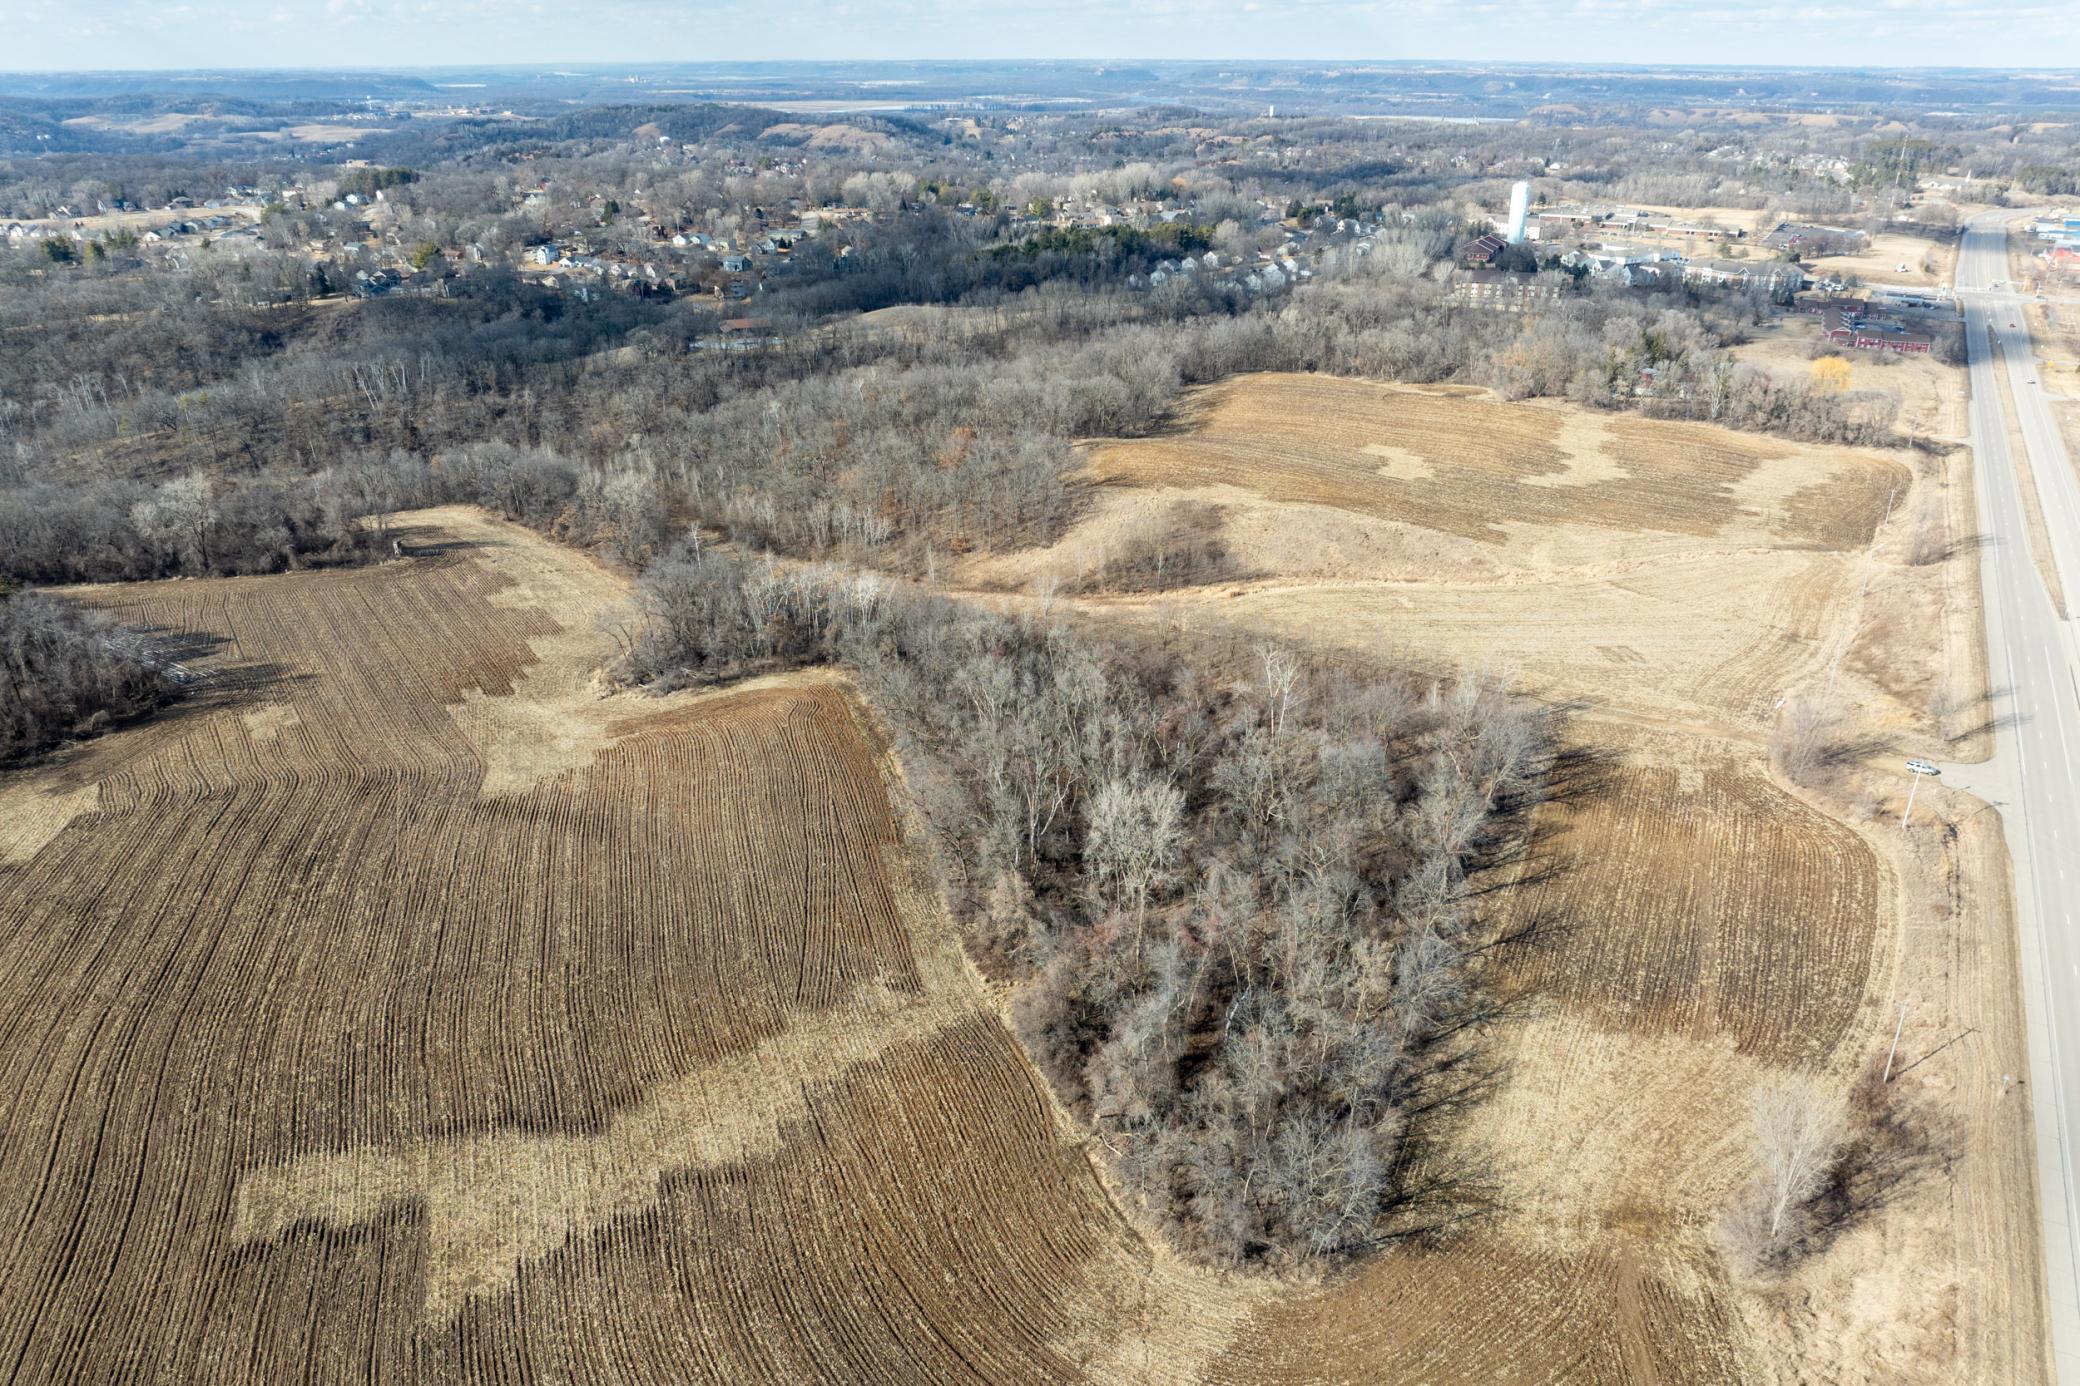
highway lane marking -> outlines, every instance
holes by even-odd
[[[1999,637],[2018,716],[2003,739],[2015,747],[2023,800],[2016,803],[2018,831],[2010,849],[2018,857],[2017,888],[2030,887],[2029,910],[2018,900],[2018,923],[2031,916],[2046,924],[2059,917],[2045,907],[2039,882],[2043,865],[2038,852],[2026,850],[2031,840],[2057,842],[2058,832],[2051,826],[2064,817],[2055,798],[2040,806],[2052,812],[2031,814],[2027,802],[2027,749],[2041,752],[2045,744],[2030,715],[2037,711],[2026,687],[2016,681],[2013,645],[2019,637],[2033,643],[2043,625],[2041,608],[2015,601],[2017,578],[2013,553],[1990,552],[1981,571],[1992,579],[1984,584],[1987,607],[1985,635],[1990,642]],[[1974,391],[1971,430],[1980,493],[1996,529],[2023,533],[2013,517],[2019,510],[2019,485],[2009,465],[2003,477],[2001,464],[2010,463],[2005,445],[2008,410],[1999,406],[1997,395],[1981,395],[1980,383],[1993,381],[1992,363],[1981,354],[1989,338],[1998,339],[2000,331],[1996,308],[2012,313],[2011,295],[2004,295],[1994,304],[1967,302],[1966,308],[1973,359],[1971,374]],[[2080,1276],[2080,1249],[2073,1231],[2080,1222],[2080,1200],[2076,1200],[2071,1124],[2065,1094],[2066,1074],[2058,1059],[2061,1048],[2071,1048],[2072,1033],[2060,1036],[2053,1016],[2039,1019],[2051,1044],[2050,1084],[2052,1095],[2050,1127],[2038,1127],[2039,1142],[2048,1134],[2050,1152],[2056,1152],[2054,1178],[2064,1194],[2064,1249],[2071,1273]],[[2004,262],[2008,237],[2004,227],[1997,236],[1984,228],[1974,227],[1967,230],[1965,253],[1960,262],[1960,290],[1967,277],[1976,285],[1990,284],[1995,264]],[[2038,974],[2047,983],[2051,962],[2050,929],[2039,927],[2037,940],[2044,971]],[[2062,698],[2055,698],[2051,710],[2063,744],[2066,709]],[[2053,1352],[2062,1352],[2064,1334],[2057,1318],[2053,1319]],[[2048,604],[2048,594],[2024,579],[2025,587]],[[2029,449],[2028,420],[2023,418],[2025,449]],[[2061,520],[2071,514],[2070,508],[2061,504]],[[2069,964],[2074,975],[2080,975],[2080,964]],[[2051,829],[2043,838],[2030,831],[2034,825],[2039,833]],[[2071,782],[2072,770],[2069,762],[2065,781]],[[2052,564],[2058,567],[2054,540]],[[2047,1269],[2052,1250],[2047,1245]],[[2054,850],[2055,861],[2065,855]],[[2047,996],[2037,1006],[2048,1005]],[[2010,357],[2011,371],[2017,363]]]

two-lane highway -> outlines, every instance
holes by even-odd
[[[2028,1028],[2053,1358],[2058,1381],[2080,1384],[2080,1200],[2076,1200],[2074,1160],[2080,1137],[2080,809],[2080,684],[2070,623],[2061,619],[2032,560],[1998,372],[2005,369],[2059,577],[2068,602],[2080,602],[2080,489],[2042,387],[2020,299],[1992,287],[2008,280],[2005,212],[1975,218],[1967,228],[1956,278],[1965,313],[1971,380],[1970,431],[1981,526],[1988,540],[1981,551],[1990,681],[2000,722],[1994,762],[1972,776],[1999,804],[2015,869],[2017,914]]]

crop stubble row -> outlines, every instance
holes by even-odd
[[[1860,837],[1773,787],[1757,766],[1692,743],[1677,764],[1621,752],[1590,794],[1541,809],[1538,850],[1560,868],[1514,898],[1521,917],[1561,920],[1561,933],[1510,954],[1517,980],[1534,993],[1590,1010],[1615,1029],[1731,1038],[1742,1053],[1785,1064],[1824,1059],[1845,1033],[1865,985],[1880,898],[1875,859]]]

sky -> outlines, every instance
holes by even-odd
[[[982,58],[1379,60],[1427,59],[1752,65],[2080,67],[2080,0],[1379,0],[670,0],[22,0],[0,0],[0,70],[226,67],[381,68],[471,64]]]

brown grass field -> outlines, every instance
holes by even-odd
[[[1900,474],[1881,459],[1721,429],[1496,401],[1460,390],[1386,387],[1323,376],[1247,376],[1203,393],[1180,434],[1098,448],[1092,457],[1092,474],[1103,483],[1241,486],[1276,501],[1327,505],[1499,545],[1524,529],[1565,525],[1711,538],[1737,536],[1782,547],[1833,550],[1867,544]]]
[[[1858,254],[1817,258],[1808,263],[1815,276],[1859,276],[1865,283],[1911,287],[1929,287],[1952,284],[1959,241],[1934,239],[1902,233],[1881,232]]]
[[[1957,369],[1927,356],[1909,357],[1877,352],[1851,351],[1838,354],[1850,367],[1849,389],[1889,392],[1901,399],[1900,425],[1919,436],[1962,440],[1967,431],[1964,397],[1956,382]],[[1804,314],[1788,314],[1758,326],[1753,340],[1732,349],[1734,357],[1798,379],[1810,380],[1819,338],[1819,318]]]

